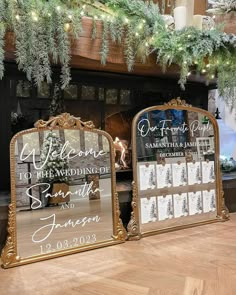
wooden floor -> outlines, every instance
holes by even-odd
[[[123,244],[36,263],[6,270],[0,269],[0,295],[6,295],[16,294],[23,295],[72,295],[76,294],[83,295],[214,295],[236,295],[236,214],[232,214],[230,222],[218,223],[145,238],[139,241],[127,242]]]

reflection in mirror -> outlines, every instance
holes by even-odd
[[[178,227],[216,220],[217,216],[222,216],[222,207],[221,184],[219,172],[219,162],[218,131],[214,117],[206,111],[186,106],[160,106],[149,108],[140,112],[135,118],[133,124],[133,160],[135,179],[137,186],[137,196],[133,196],[137,201],[139,210],[135,211],[139,225],[139,229],[141,234],[160,231],[169,228]]]
[[[123,228],[118,215],[117,202],[114,191],[114,160],[111,151],[112,142],[105,132],[97,130],[82,130],[77,128],[65,129],[56,127],[48,129],[32,129],[18,134],[12,141],[14,157],[12,176],[13,194],[13,202],[16,206],[16,235],[17,255],[23,264],[25,259],[31,259],[37,256],[56,256],[56,253],[75,251],[81,249],[88,249],[111,244],[123,240],[124,233],[117,232],[118,227],[122,232]]]

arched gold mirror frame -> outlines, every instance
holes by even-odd
[[[5,246],[2,251],[1,255],[2,267],[7,268],[58,257],[79,252],[117,244],[125,241],[127,233],[123,226],[120,215],[118,196],[116,191],[115,174],[115,151],[113,145],[113,141],[110,135],[104,131],[95,129],[92,121],[83,122],[80,118],[74,117],[67,113],[62,114],[51,118],[47,121],[40,120],[35,123],[35,128],[22,131],[16,134],[12,139],[10,145],[11,185],[11,202],[9,206],[8,221],[8,235]],[[111,212],[113,224],[111,226],[113,233],[109,239],[102,241],[61,250],[55,252],[30,256],[25,258],[18,255],[17,250],[17,231],[16,208],[16,180],[15,147],[15,143],[20,136],[34,132],[51,131],[59,130],[80,130],[95,133],[103,136],[107,139],[109,143],[111,186],[111,196],[112,212]]]
[[[225,221],[229,219],[229,214],[228,210],[225,205],[224,199],[224,195],[221,176],[219,158],[219,131],[217,122],[213,115],[207,111],[199,108],[193,107],[185,102],[187,101],[177,98],[172,100],[164,105],[150,107],[140,111],[134,118],[132,124],[132,151],[133,173],[133,188],[132,209],[131,218],[130,222],[128,226],[128,239],[139,239],[142,237],[186,228],[210,223],[218,221]],[[215,158],[215,186],[217,206],[216,211],[216,217],[211,219],[182,225],[178,225],[168,226],[165,228],[158,229],[158,228],[152,230],[146,231],[141,231],[141,199],[140,192],[138,188],[138,169],[137,165],[138,161],[137,156],[137,124],[140,116],[146,113],[153,111],[161,111],[172,110],[170,109],[179,110],[199,113],[204,116],[208,117],[213,126],[214,134]]]

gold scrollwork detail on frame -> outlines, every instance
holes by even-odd
[[[221,189],[222,200],[221,209],[221,213],[220,218],[222,221],[226,221],[230,219],[230,216],[229,211],[225,204],[224,193],[223,189],[222,191]]]
[[[119,204],[118,193],[115,193],[115,207],[116,209],[115,214],[115,218],[116,218],[118,222],[116,227],[117,235],[113,236],[113,237],[115,240],[124,241],[127,239],[127,233],[123,225],[123,223],[120,217],[120,211]]]
[[[132,197],[132,201],[131,206],[132,204],[132,209],[130,221],[127,227],[128,233],[128,240],[139,240],[141,237],[139,231],[139,225],[137,219],[138,210],[137,207],[137,189],[136,184],[133,180],[132,185],[132,192],[133,190]]]
[[[5,246],[2,251],[1,256],[1,258],[3,265],[2,265],[4,268],[11,264],[20,260],[20,258],[16,256],[16,252],[14,238],[15,240],[14,233],[15,222],[14,209],[13,209],[15,206],[12,202],[9,206],[8,225],[8,229],[7,227],[8,233],[8,234]]]
[[[63,113],[59,115],[54,117],[50,117],[48,121],[45,121],[41,119],[37,121],[34,125],[37,128],[54,127],[58,126],[59,127],[63,127],[65,128],[70,127],[74,127],[83,128],[83,127],[91,129],[95,128],[95,127],[92,121],[87,121],[83,122],[80,117],[76,117],[67,113]]]
[[[192,107],[192,105],[188,104],[187,104],[185,100],[181,100],[181,98],[179,97],[174,99],[173,99],[169,101],[170,102],[163,104],[166,106],[173,106],[171,107],[176,106],[181,106]]]

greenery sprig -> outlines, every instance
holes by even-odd
[[[212,6],[212,8],[207,10],[209,13],[218,14],[223,14],[228,13],[232,11],[236,11],[236,0],[210,0],[208,1]]]
[[[167,27],[160,11],[164,8],[150,2],[139,0],[102,0],[98,1],[88,0],[72,1],[66,0],[0,0],[0,78],[4,74],[4,37],[6,31],[13,31],[15,35],[16,53],[16,60],[20,69],[26,73],[28,79],[39,85],[45,80],[49,83],[51,82],[51,63],[61,63],[61,85],[63,89],[70,83],[70,50],[73,39],[79,37],[82,30],[82,20],[83,16],[93,17],[93,30],[91,38],[96,38],[96,21],[101,21],[103,25],[102,42],[100,52],[102,64],[105,64],[109,53],[109,45],[111,41],[116,42],[118,46],[123,46],[124,54],[129,72],[133,69],[136,59],[145,62],[150,54],[156,54],[158,63],[165,69],[173,63],[180,67],[180,78],[179,83],[183,89],[189,75],[196,71],[205,75],[208,80],[218,78],[218,85],[221,93],[229,96],[236,85],[236,79],[232,78],[236,76],[236,36],[226,34],[214,28],[208,31],[201,31],[192,27],[181,30],[172,31]]]

